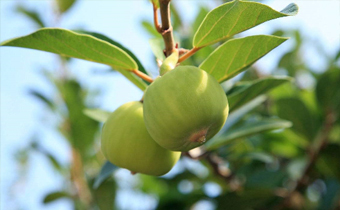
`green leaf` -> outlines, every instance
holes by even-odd
[[[213,44],[224,39],[230,38],[234,35],[267,21],[278,18],[297,14],[298,8],[296,4],[292,4],[288,5],[285,9],[280,12],[274,10],[268,6],[260,3],[235,0],[236,1],[229,2],[222,5],[209,12],[202,23],[194,36],[193,45],[196,48],[201,48],[208,45]]]
[[[235,140],[246,137],[252,135],[269,131],[279,129],[287,128],[291,126],[292,124],[288,121],[283,120],[279,119],[262,119],[264,120],[253,122],[247,123],[234,129],[232,129],[218,137],[213,139],[209,141],[205,144],[208,151],[209,150],[213,150],[225,145],[229,144]]]
[[[133,52],[132,52],[127,48],[118,42],[115,41],[108,37],[104,35],[99,33],[86,31],[82,30],[78,30],[74,32],[76,32],[93,36],[99,39],[110,43],[111,44],[116,46],[124,51],[136,62],[138,66],[138,70],[148,75],[148,72],[147,72],[142,64]]]
[[[307,140],[312,141],[316,135],[317,129],[315,125],[315,122],[316,118],[314,118],[310,112],[310,111],[306,106],[303,101],[297,98],[280,98],[276,103],[278,111],[278,116],[283,119],[290,120],[293,124],[292,129],[306,138]]]
[[[336,111],[340,113],[338,110],[340,109],[340,69],[334,69],[330,71],[328,71],[322,75],[319,79],[317,83],[316,90],[315,90],[317,101],[320,106],[325,111]]]
[[[200,68],[206,71],[210,74],[215,77],[217,81],[222,82],[234,76],[243,71],[252,64],[256,61],[287,40],[287,38],[278,37],[274,36],[262,35],[255,36],[251,36],[243,38],[233,39],[229,40],[219,47],[207,58],[203,62],[200,66]]]
[[[235,110],[256,97],[260,95],[264,94],[274,88],[282,84],[292,80],[292,78],[288,77],[270,77],[262,79],[256,80],[252,82],[241,82],[237,84],[231,89],[232,93],[228,95],[228,99],[230,110],[230,111]]]
[[[149,42],[151,49],[153,53],[158,60],[162,61],[166,58],[165,57],[163,50],[165,48],[164,43],[162,38],[152,38],[154,39],[150,39]]]
[[[148,21],[142,21],[142,25],[145,30],[151,35],[154,37],[161,37],[161,34],[156,30],[154,25]]]
[[[118,47],[107,42],[94,37],[93,36],[76,33],[68,30],[55,28],[43,28],[31,34],[2,42],[0,46],[10,46],[27,48],[50,52],[64,56],[77,58],[109,65],[114,69],[127,70],[131,71],[139,68],[136,63],[128,54]]]
[[[71,198],[71,194],[70,196],[67,192],[60,191],[56,191],[58,192],[49,193],[48,196],[47,194],[43,200],[43,203],[46,204],[57,200],[63,198]]]
[[[58,8],[59,12],[62,13],[66,12],[67,11],[72,7],[76,0],[56,0],[56,1]]]
[[[150,0],[150,2],[154,4],[154,6],[155,4],[158,9],[159,7],[159,1],[157,0]]]
[[[318,210],[325,210],[336,209],[338,205],[338,203],[340,199],[340,184],[338,180],[334,179],[328,179],[325,181],[326,189],[326,193],[322,193],[321,202],[319,202]]]
[[[116,183],[113,179],[107,179],[97,188],[92,190],[92,192],[94,199],[100,210],[113,210],[115,205],[116,189],[117,188]]]
[[[105,110],[99,109],[85,109],[83,113],[94,120],[98,121],[99,122],[105,123],[105,122],[111,113],[111,112]]]
[[[27,17],[36,24],[39,28],[41,27],[45,27],[45,25],[42,20],[38,12],[37,12],[33,10],[31,10],[22,6],[19,6],[16,8],[16,12],[20,13],[26,16]]]
[[[103,165],[99,174],[95,179],[93,186],[94,189],[96,189],[107,179],[108,179],[117,168],[118,167],[114,165],[108,161],[106,161],[104,165]]]
[[[52,100],[48,98],[43,94],[40,92],[36,90],[31,89],[30,91],[29,89],[29,94],[35,97],[46,104],[51,110],[54,110],[55,109],[55,105],[52,101]]]

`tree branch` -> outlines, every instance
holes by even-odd
[[[193,55],[194,54],[200,49],[202,48],[194,48],[196,47],[193,48],[182,56],[182,57],[179,58],[178,63],[181,63],[182,62]]]
[[[171,0],[159,0],[160,11],[162,24],[161,30],[161,34],[163,38],[165,45],[165,53],[166,57],[170,55],[175,47],[175,44],[173,36],[173,29],[171,23],[170,3]]]
[[[162,31],[162,29],[160,25],[158,20],[158,16],[157,12],[158,8],[156,4],[152,1],[153,7],[154,24],[155,27],[158,32],[161,33]]]
[[[275,210],[280,210],[285,208],[289,206],[290,205],[290,201],[293,195],[298,192],[302,192],[305,191],[311,181],[310,178],[310,174],[315,165],[321,151],[327,146],[329,134],[333,126],[335,119],[335,115],[331,112],[326,113],[326,118],[322,129],[320,135],[317,136],[319,140],[318,143],[319,143],[316,149],[311,149],[309,152],[309,160],[307,165],[300,179],[298,180],[294,190],[291,191],[278,206],[276,206]]]

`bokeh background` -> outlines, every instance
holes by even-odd
[[[70,60],[67,64],[67,71],[57,55],[26,49],[1,47],[1,180],[1,209],[33,209],[74,209],[74,200],[67,198],[58,199],[53,202],[43,202],[47,194],[69,188],[67,169],[72,161],[72,147],[56,127],[62,120],[62,116],[51,111],[33,91],[41,92],[64,110],[65,106],[57,93],[58,89],[46,78],[46,74],[58,77],[66,77],[74,79],[81,87],[89,93],[84,102],[88,107],[97,107],[112,111],[124,103],[141,99],[142,92],[118,73],[110,72],[106,66],[76,59]],[[28,34],[36,30],[37,25],[21,12],[19,8],[35,11],[41,16],[46,26],[85,30],[102,33],[122,44],[134,53],[153,76],[157,76],[157,66],[147,39],[154,37],[147,24],[152,22],[152,5],[146,0],[129,0],[99,1],[79,0],[58,19],[55,2],[50,0],[38,1],[0,0],[0,41]],[[340,0],[294,0],[301,10],[297,16],[270,21],[240,34],[241,35],[280,33],[293,38],[274,50],[255,64],[256,69],[263,75],[279,74],[294,76],[300,89],[314,91],[317,80],[314,75],[326,72],[331,63],[339,66],[339,60],[335,58],[340,49]],[[165,183],[160,183],[146,177],[132,176],[127,170],[119,169],[114,173],[115,187],[115,205],[117,209],[155,209],[159,203]],[[176,36],[185,41],[184,35],[190,34],[190,30],[201,8],[211,9],[219,5],[223,1],[195,1],[173,0],[183,25]],[[213,200],[225,191],[218,181],[211,179],[199,185],[200,191],[212,200],[204,199],[190,206],[194,209],[214,209],[216,205]],[[198,161],[184,157],[165,178],[172,178],[179,174],[184,174],[188,171],[200,177],[206,177],[210,169]],[[196,191],[196,187],[190,178],[179,178],[177,189],[185,196]],[[88,176],[95,176],[99,171],[104,161],[102,157],[92,159],[85,166]],[[277,10],[280,10],[292,1],[281,0],[261,1]],[[323,197],[321,192],[306,197],[316,209]],[[93,156],[99,152],[99,132],[94,132]],[[294,155],[290,157],[282,155],[288,159],[301,158]],[[286,56],[286,65],[282,60],[283,56],[288,54],[292,57]],[[51,164],[51,159],[58,164],[57,168]],[[148,188],[147,182],[157,183]],[[305,151],[299,151],[303,155]],[[241,75],[236,80],[241,79]]]

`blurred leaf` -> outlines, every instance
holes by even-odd
[[[340,161],[340,145],[336,144],[328,144],[326,148],[322,150],[317,161],[316,166],[319,172],[325,176],[328,177],[333,178],[337,178],[339,182],[340,180],[340,169],[339,165]]]
[[[297,14],[298,9],[297,5],[293,4],[288,5],[285,9],[280,12],[274,10],[266,5],[254,2],[248,2],[237,0],[230,2],[222,5],[209,12],[202,23],[194,36],[193,45],[196,48],[200,48],[217,42],[231,37],[236,34],[246,30],[269,20],[278,18]]]
[[[53,101],[49,99],[44,95],[40,92],[36,90],[31,89],[30,91],[29,89],[29,94],[30,94],[38,99],[44,103],[52,110],[56,109],[55,108],[55,104],[52,102]]]
[[[232,143],[233,140],[235,140],[252,135],[256,134],[273,130],[287,128],[291,126],[291,122],[279,119],[264,119],[258,122],[254,122],[246,123],[243,125],[233,129],[229,129],[228,132],[226,132],[221,135],[217,138],[215,138],[209,141],[205,144],[207,150],[213,150],[226,145]]]
[[[59,12],[62,13],[63,13],[70,9],[76,1],[77,0],[56,0],[56,1],[58,8]]]
[[[242,210],[253,209],[257,207],[260,207],[270,200],[270,199],[275,198],[273,191],[269,189],[264,189],[259,188],[255,189],[252,189],[246,190],[242,192],[231,192],[220,196],[216,198],[217,204],[217,210],[224,210],[228,209],[233,210]]]
[[[85,109],[85,103],[84,105],[85,98],[84,91],[78,82],[74,80],[63,80],[59,86],[59,90],[63,98],[67,108],[68,112],[68,125],[66,129],[69,134],[72,146],[78,149],[81,153],[83,158],[87,156],[88,150],[92,147],[95,135],[99,127],[97,122],[93,120],[88,117],[83,113],[83,109]]]
[[[43,203],[46,204],[57,200],[63,198],[69,198],[73,197],[66,192],[62,191],[58,191],[56,192],[55,192],[47,194],[43,200]]]
[[[319,202],[318,210],[327,210],[336,209],[336,205],[337,206],[340,199],[340,185],[339,181],[332,179],[327,179],[326,181],[325,179],[326,189],[326,193],[323,193],[321,198],[321,202]]]
[[[115,181],[111,178],[112,179],[107,179],[103,181],[103,182],[98,188],[92,189],[92,192],[94,199],[100,210],[113,210],[115,206],[116,189],[117,187]]]
[[[295,181],[301,178],[306,167],[307,163],[307,162],[306,158],[300,158],[298,159],[294,159],[287,165],[287,169],[288,175],[289,175],[291,180]]]
[[[335,111],[339,113],[340,105],[340,69],[334,69],[329,71],[328,71],[321,76],[318,81],[315,92],[316,94],[317,101],[321,107],[322,107],[325,112],[330,111]]]
[[[254,189],[258,188],[265,189],[263,188],[270,189],[281,187],[283,182],[286,177],[286,173],[280,170],[272,171],[270,171],[264,168],[255,171],[247,176],[247,181],[245,187],[253,188]]]
[[[10,46],[27,48],[50,52],[70,57],[78,58],[99,63],[106,64],[116,69],[132,71],[138,69],[136,62],[124,51],[118,47],[89,35],[85,35],[73,32],[68,30],[55,28],[43,28],[31,34],[2,42],[0,46]]]
[[[154,25],[148,21],[144,21],[146,20],[142,21],[142,25],[145,30],[151,35],[154,37],[161,37],[161,34],[156,30]]]
[[[105,123],[105,122],[111,113],[111,112],[105,110],[99,109],[85,109],[83,113],[94,120],[98,121],[99,122]]]
[[[256,98],[244,105],[236,111],[230,112],[226,122],[222,128],[213,138],[214,139],[226,132],[235,124],[246,114],[252,110],[256,107],[263,103],[266,99],[266,97],[262,95]],[[212,140],[213,139],[209,140],[212,141]]]
[[[155,4],[158,9],[159,7],[159,1],[157,0],[150,0],[150,2],[154,4],[154,6]]]
[[[170,8],[172,23],[173,28],[176,32],[180,28],[182,24],[182,20],[180,15],[176,7],[175,1],[174,1],[170,4]]]
[[[231,111],[236,109],[253,99],[258,96],[265,93],[274,88],[286,82],[291,81],[291,77],[269,77],[249,82],[242,82],[237,84],[231,89],[232,93],[228,95],[228,99],[230,110]]]
[[[162,38],[152,38],[154,39],[149,39],[149,43],[152,51],[155,56],[158,60],[162,61],[166,58],[165,57],[163,50],[165,48],[164,43]]]
[[[22,6],[18,6],[16,9],[16,12],[20,13],[26,16],[27,17],[36,24],[39,28],[44,27],[45,27],[45,25],[42,20],[38,12],[33,10],[31,10]]]
[[[112,174],[117,168],[117,167],[108,161],[106,161],[104,165],[103,165],[99,174],[95,179],[93,186],[94,189],[96,189],[101,186],[102,183],[109,178]]]
[[[269,164],[274,162],[275,160],[273,156],[269,154],[262,152],[252,152],[244,154],[239,158],[244,158],[253,160],[257,160],[262,162],[267,163]]]
[[[317,129],[315,125],[315,120],[316,120],[312,115],[309,110],[304,103],[304,102],[297,98],[282,98],[277,101],[276,102],[279,117],[290,121],[293,123],[292,129],[300,134],[302,134],[307,140],[312,141],[314,138],[317,131]]]
[[[251,65],[256,61],[287,40],[287,38],[283,38],[279,37],[264,35],[259,35],[255,36],[250,36],[243,38],[233,39],[229,40],[219,47],[211,54],[209,56],[200,66],[200,68],[206,71],[213,76],[214,76],[217,81],[222,82],[233,77],[244,70]]]

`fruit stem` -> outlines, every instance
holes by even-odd
[[[147,75],[142,72],[138,70],[133,70],[132,72],[139,77],[148,82],[152,83],[153,81],[153,79]]]
[[[174,48],[175,48],[175,44],[173,36],[173,29],[171,23],[170,3],[171,0],[159,0],[160,11],[162,24],[161,30],[160,32],[163,38],[165,45],[165,54],[167,58],[172,53]]]
[[[184,61],[188,58],[192,56],[194,54],[200,49],[202,48],[197,48],[195,47],[193,48],[189,51],[179,58],[178,63],[180,63]]]

